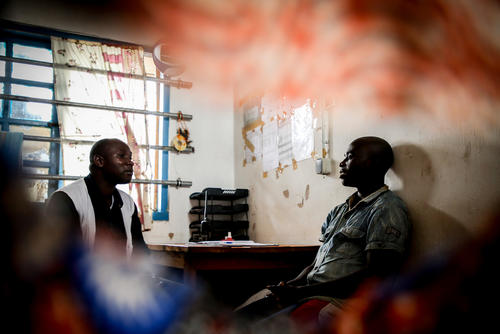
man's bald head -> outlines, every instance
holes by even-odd
[[[345,159],[340,164],[340,177],[344,186],[362,187],[370,184],[383,182],[384,176],[393,163],[394,158],[391,146],[383,139],[376,137],[362,137],[353,141],[349,146],[345,155]]]
[[[106,158],[110,152],[118,147],[122,147],[122,148],[126,147],[128,150],[128,145],[124,142],[116,138],[105,138],[95,142],[90,151],[89,158],[90,164],[89,168],[91,171],[96,168],[96,157],[98,156]]]
[[[358,147],[362,150],[365,150],[368,156],[367,157],[372,161],[373,167],[377,169],[377,171],[383,172],[384,174],[392,167],[394,160],[394,156],[392,148],[388,142],[381,138],[372,136],[367,136],[365,137],[361,137],[355,140],[350,144],[353,146]]]
[[[117,139],[115,139],[105,138],[98,141],[93,145],[90,151],[89,158],[90,163],[90,167],[91,169],[94,164],[94,159],[96,155],[103,156],[105,156],[110,146],[111,146],[118,143],[122,143],[124,144],[121,140]]]
[[[107,180],[105,181],[115,185],[118,184],[128,183],[132,180],[134,163],[132,159],[132,153],[128,145],[119,139],[103,139],[98,141],[92,146],[89,157],[90,161],[90,165],[89,168],[92,175],[97,179]]]

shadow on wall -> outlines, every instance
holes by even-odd
[[[393,168],[394,173],[402,180],[402,189],[396,193],[407,202],[413,226],[413,231],[410,252],[409,264],[411,265],[415,263],[423,257],[427,255],[449,249],[464,239],[467,235],[467,230],[460,222],[444,212],[430,205],[428,201],[433,194],[435,183],[435,175],[431,161],[428,155],[423,149],[411,144],[401,144],[393,147],[395,158],[395,162]]]

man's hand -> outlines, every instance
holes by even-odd
[[[266,286],[272,293],[275,298],[280,302],[288,303],[297,301],[305,297],[303,294],[303,290],[301,286],[290,285],[282,281],[275,285]]]
[[[278,289],[286,285],[287,285],[287,283],[283,281],[281,281],[277,284],[273,285],[267,285],[266,288],[274,292],[273,290],[276,289]]]

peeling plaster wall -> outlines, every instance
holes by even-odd
[[[152,231],[144,233],[145,238],[149,243],[160,242],[188,242],[190,236],[189,223],[195,219],[187,213],[195,203],[190,201],[189,197],[191,193],[200,191],[207,187],[234,188],[234,119],[232,93],[232,89],[214,94],[209,85],[194,81],[192,89],[181,89],[171,88],[171,101],[170,108],[171,112],[182,112],[193,116],[192,121],[186,121],[195,150],[194,154],[169,153],[169,179],[174,180],[178,178],[191,181],[193,185],[189,188],[181,188],[169,187],[169,221],[153,221]],[[177,124],[176,120],[170,120],[170,139],[177,130]],[[182,79],[190,81],[189,73],[182,74]]]
[[[373,135],[383,137],[394,147],[396,163],[386,176],[386,183],[408,203],[414,224],[413,257],[418,258],[430,252],[445,249],[452,246],[477,229],[488,212],[497,205],[500,198],[500,130],[493,128],[471,129],[467,121],[450,121],[443,119],[432,119],[427,115],[416,112],[391,117],[338,106],[330,113],[330,154],[333,159],[333,173],[327,176],[315,174],[313,160],[309,159],[299,162],[296,170],[287,167],[282,174],[270,173],[267,178],[263,178],[261,165],[259,161],[243,166],[243,143],[240,130],[243,124],[243,115],[239,111],[235,116],[235,167],[236,186],[250,188],[250,234],[256,241],[290,243],[317,243],[321,225],[330,209],[343,201],[356,190],[342,186],[338,176],[338,166],[350,142],[360,136]],[[306,200],[306,188],[309,187],[309,196]]]

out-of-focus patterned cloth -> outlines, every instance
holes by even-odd
[[[500,210],[491,218],[479,234],[450,253],[433,256],[419,268],[401,277],[400,283],[396,286],[374,281],[367,282],[358,292],[346,309],[325,331],[329,333],[356,334],[375,333],[387,334],[400,333],[482,333],[496,331],[497,308],[496,304],[500,295],[500,275],[496,269],[500,252]]]

